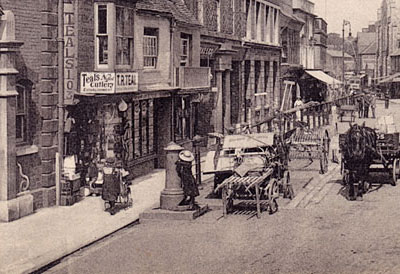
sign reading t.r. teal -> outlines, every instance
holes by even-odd
[[[64,104],[72,104],[73,100],[74,94],[77,90],[77,50],[76,23],[76,17],[73,3],[64,3]]]

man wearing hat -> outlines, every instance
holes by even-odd
[[[191,209],[195,209],[196,205],[195,204],[195,197],[199,195],[199,191],[194,177],[192,173],[192,162],[194,158],[193,154],[188,150],[184,150],[179,153],[179,159],[176,164],[176,168],[178,175],[181,179],[182,186],[185,198],[180,204],[189,204]]]

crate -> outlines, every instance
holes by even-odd
[[[65,180],[61,180],[60,189],[60,190],[61,195],[72,195],[73,191],[72,188],[71,181]]]
[[[61,195],[60,198],[60,206],[71,206],[75,203],[77,198],[75,197],[77,196],[71,195]]]
[[[81,186],[81,181],[80,179],[76,179],[76,180],[71,181],[72,189],[73,192],[79,191]]]

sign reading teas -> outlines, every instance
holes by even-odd
[[[81,72],[81,87],[80,92],[83,94],[108,94],[129,92],[133,92],[138,91],[138,73],[134,72],[123,72],[119,73],[107,72]]]

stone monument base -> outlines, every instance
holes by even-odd
[[[155,209],[148,210],[144,212],[139,215],[139,222],[144,223],[154,221],[182,220],[191,221],[202,215],[208,211],[208,205],[207,204],[203,205],[199,205],[199,208],[192,210],[187,210],[187,206],[178,206],[174,211],[162,209],[159,208]]]

